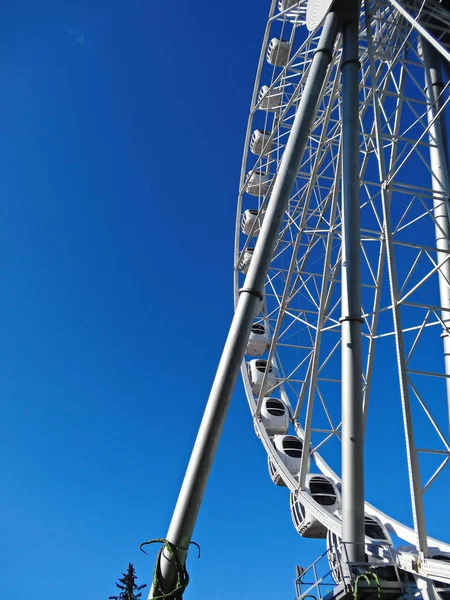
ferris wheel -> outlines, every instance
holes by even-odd
[[[374,564],[391,562],[403,570],[432,582],[430,595],[450,584],[450,544],[427,536],[427,517],[450,492],[449,462],[450,356],[450,246],[449,207],[450,185],[445,113],[449,97],[450,6],[436,0],[399,2],[393,1],[364,1],[359,16],[358,59],[359,87],[353,100],[342,82],[345,65],[357,62],[346,53],[343,29],[333,32],[337,43],[327,48],[329,65],[320,83],[320,92],[301,159],[283,214],[241,371],[256,433],[267,452],[269,474],[275,484],[289,488],[292,521],[300,536],[328,539],[329,562],[336,561],[337,546],[343,538],[341,448],[344,436],[341,398],[354,394],[362,404],[360,439],[355,442],[361,453],[364,435],[375,448],[366,454],[366,480],[378,463],[378,485],[386,490],[382,508],[364,501],[364,559]],[[323,51],[327,13],[330,2],[272,1],[257,72],[244,149],[235,235],[235,298],[237,304],[277,180],[284,155],[318,52]],[[357,131],[357,153],[350,168],[358,169],[358,210],[344,204],[345,168],[345,110],[352,99]],[[399,490],[393,480],[403,487],[405,523],[388,512]],[[363,489],[361,467],[346,495]],[[357,331],[352,340],[344,329],[346,322]],[[356,510],[351,498],[347,510]]]
[[[330,0],[272,0],[250,109],[241,174],[235,237],[235,313],[169,529],[157,561],[150,598],[180,598],[188,582],[184,565],[201,501],[239,368],[257,435],[266,450],[268,473],[274,484],[289,490],[285,501],[299,536],[326,539],[324,556],[329,579],[319,573],[319,563],[311,566],[315,581],[307,583],[304,572],[297,573],[297,596],[341,600],[360,594],[368,598],[448,598],[450,591],[450,542],[430,536],[426,523],[447,521],[450,472],[450,180],[446,118],[450,82],[450,2],[444,0]]]

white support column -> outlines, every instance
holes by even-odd
[[[353,7],[348,6],[342,28],[343,40],[343,52],[341,68],[342,76],[342,255],[342,316],[341,320],[342,388],[342,518],[343,542],[347,544],[347,555],[350,562],[365,562],[364,535],[364,443],[363,398],[362,389],[361,312],[360,224],[359,147],[359,45],[358,41],[360,4],[355,1]]]
[[[433,214],[435,222],[435,228],[437,255],[437,264],[441,263],[448,257],[450,250],[449,200],[450,192],[450,183],[447,141],[444,112],[442,108],[442,93],[444,86],[441,76],[441,58],[437,51],[426,41],[422,39],[422,54],[425,70],[426,93],[429,104],[427,112],[429,127],[430,151],[430,161],[433,195]],[[446,260],[439,269],[438,276],[440,296],[441,318],[444,325],[441,336],[443,341],[446,381],[448,415],[450,420],[450,261]]]

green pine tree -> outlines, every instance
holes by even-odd
[[[136,583],[137,578],[133,564],[129,563],[128,567],[127,572],[122,574],[124,576],[119,579],[115,586],[120,590],[120,594],[117,596],[110,596],[107,600],[137,600],[141,598],[142,594],[140,591],[146,587],[146,584],[138,586]]]

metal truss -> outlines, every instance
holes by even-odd
[[[445,113],[449,97],[449,79],[433,80],[441,60],[448,73],[450,15],[437,0],[424,2],[368,1],[363,4],[360,28],[360,171],[363,370],[361,377],[367,433],[375,421],[381,446],[376,451],[378,461],[385,461],[391,470],[407,473],[412,514],[406,526],[367,503],[366,511],[380,514],[396,534],[415,544],[422,561],[415,571],[431,573],[436,566],[426,559],[430,544],[450,551],[449,544],[427,538],[426,519],[439,493],[447,498],[450,473],[449,401],[450,397],[450,270],[448,201],[450,189]],[[341,376],[341,211],[342,117],[340,71],[340,46],[339,41],[322,90],[321,99],[266,279],[264,314],[257,317],[270,331],[270,345],[265,358],[277,368],[281,381],[269,394],[280,395],[290,407],[292,427],[300,435],[318,469],[339,481],[339,460]],[[255,237],[242,235],[239,220],[244,209],[257,209],[263,217],[317,42],[316,33],[308,34],[304,25],[306,3],[272,3],[250,111],[238,202],[235,250],[235,296],[243,282],[239,269],[245,250],[254,244]],[[291,489],[302,495],[308,467],[308,453],[304,453],[297,479],[289,476],[264,432],[259,415],[263,397],[253,397],[244,364],[242,372],[250,408],[265,448]],[[282,68],[265,63],[266,43],[274,37],[289,41],[291,50],[288,64]],[[270,181],[268,192],[257,197],[246,194],[246,173],[269,173]],[[247,151],[253,129],[268,131],[271,135],[259,156]],[[383,416],[398,420],[395,439],[385,440],[382,427]],[[264,85],[269,86],[266,95],[279,98],[277,109],[263,110],[259,90]],[[436,489],[430,507],[425,503],[430,489]],[[327,526],[336,531],[340,526],[327,520]],[[383,510],[389,512],[389,489]],[[450,579],[450,568],[442,577]]]

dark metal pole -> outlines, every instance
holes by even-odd
[[[361,323],[360,227],[359,150],[359,72],[360,66],[358,58],[359,46],[358,42],[360,5],[358,1],[351,3],[347,0],[342,30],[343,37],[342,76],[342,277],[342,313],[341,324],[342,340],[341,344],[342,362],[342,520],[343,542],[347,544],[347,554],[350,562],[365,562],[364,536],[364,507],[363,416],[361,337]]]

